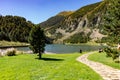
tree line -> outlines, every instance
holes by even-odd
[[[32,28],[33,27],[35,26],[32,22],[28,21],[24,18],[23,17],[15,16],[8,15],[6,16],[0,16],[0,40],[14,41],[27,42],[28,42],[29,31],[30,32]]]

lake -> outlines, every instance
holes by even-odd
[[[81,48],[82,51],[94,51],[100,49],[98,48],[103,48],[103,46],[93,45],[71,45],[57,44],[47,44],[45,48],[45,52],[52,53],[72,53],[79,52]],[[21,47],[17,48],[18,50],[23,51],[30,51],[29,47]]]

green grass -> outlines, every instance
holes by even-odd
[[[39,57],[34,54],[26,54],[15,56],[10,57],[6,56],[4,57],[0,57],[0,80],[103,80],[100,76],[91,69],[85,65],[81,63],[76,61],[76,58],[81,55],[77,53],[73,54],[44,54],[43,57],[45,59],[41,60],[39,60],[35,58]]]
[[[88,57],[88,59],[98,62],[99,62],[112,67],[118,69],[120,69],[120,63],[115,63],[111,57],[106,57],[106,54],[104,53],[99,53],[97,52],[93,54]]]
[[[0,41],[0,46],[19,46],[28,45],[28,43],[17,42],[9,41]]]

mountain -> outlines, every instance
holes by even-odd
[[[31,30],[34,26],[38,26],[32,23],[33,22],[27,21],[24,17],[16,16],[9,15],[3,16],[1,14],[0,19],[0,40],[12,41],[27,42],[28,42],[28,41],[29,34]],[[46,36],[46,43],[52,43],[52,39],[50,39],[50,38]]]
[[[106,10],[106,4],[103,0],[102,2],[100,2],[88,5],[81,8],[77,10],[72,12],[73,11],[68,11],[62,12],[55,16],[50,18],[46,21],[39,24],[45,31],[46,36],[50,37],[50,38],[54,39],[53,43],[64,43],[62,42],[69,43],[83,43],[89,41],[99,41],[104,37],[105,37],[107,36],[102,33],[104,33],[104,29],[102,27],[103,21],[103,17]]]
[[[65,17],[73,13],[73,11],[64,11],[57,14],[57,15],[50,18],[46,21],[39,24],[42,28],[46,30],[50,28],[54,25],[58,24],[59,23],[63,20],[65,19]]]

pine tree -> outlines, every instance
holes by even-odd
[[[30,44],[30,49],[35,53],[39,53],[39,58],[40,60],[42,56],[42,52],[43,53],[45,49],[44,50],[45,44],[45,36],[43,30],[41,30],[40,26],[37,26],[33,27],[33,28],[30,33],[29,38],[29,40],[28,40]]]

